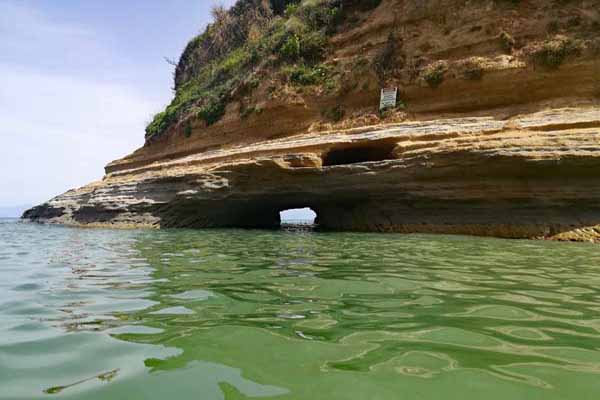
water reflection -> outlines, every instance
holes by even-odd
[[[323,377],[347,373],[382,377],[390,373],[423,379],[459,372],[485,373],[496,380],[527,385],[533,388],[557,389],[556,379],[543,379],[548,368],[566,377],[571,371],[597,373],[600,363],[598,331],[588,326],[599,314],[581,305],[593,304],[599,292],[592,283],[598,278],[600,261],[594,247],[450,237],[357,235],[353,234],[289,234],[248,232],[172,233],[164,234],[172,240],[159,247],[147,245],[141,240],[142,253],[156,269],[155,276],[163,280],[157,291],[161,296],[160,305],[141,312],[136,317],[146,321],[151,310],[186,306],[192,313],[185,316],[165,316],[160,322],[184,351],[181,356],[155,363],[154,369],[168,368],[174,364],[184,365],[194,359],[219,360],[235,358],[236,364],[249,374],[264,369],[269,380],[300,394],[306,389],[295,383],[293,366],[288,370],[289,376],[281,373],[281,365],[293,361],[308,366],[302,381],[318,381]],[[199,302],[178,298],[177,293],[185,293],[199,289],[205,294]],[[193,345],[196,340],[212,344],[224,350],[215,354]],[[251,357],[246,356],[255,348],[262,349]],[[587,274],[586,285],[581,280],[581,274]],[[381,385],[392,387],[397,386],[390,381]],[[159,336],[154,343],[162,343],[165,338]],[[590,341],[581,344],[582,334]]]
[[[0,319],[13,318],[12,330],[1,330],[0,366],[23,379],[31,379],[44,389],[60,388],[57,395],[78,398],[106,398],[111,395],[132,398],[162,398],[176,393],[180,398],[227,399],[255,397],[302,399],[393,399],[400,393],[434,399],[454,392],[465,398],[592,398],[600,389],[600,287],[600,255],[597,246],[440,236],[290,233],[245,231],[172,231],[150,232],[91,231],[54,228],[22,227],[36,241],[51,239],[52,252],[30,256],[11,289],[14,299],[0,304]],[[22,351],[25,345],[49,356],[56,374],[22,372],[36,363]],[[15,260],[15,251],[2,246],[0,256]],[[51,260],[29,269],[30,260]],[[15,339],[20,328],[27,339]],[[65,354],[77,354],[75,363]],[[100,378],[114,371],[108,380]]]

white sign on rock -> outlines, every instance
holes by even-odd
[[[397,98],[398,88],[385,88],[381,90],[380,105],[380,110],[384,110],[390,108],[395,108],[397,103]]]

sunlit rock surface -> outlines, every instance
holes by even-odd
[[[316,211],[319,227],[325,229],[367,231],[456,233],[516,238],[551,238],[567,240],[594,240],[600,238],[600,107],[556,109],[520,116],[506,120],[482,117],[413,122],[322,134],[307,134],[240,147],[211,151],[134,167],[114,166],[103,180],[66,193],[25,213],[24,217],[36,221],[76,225],[131,227],[136,226],[172,228],[248,227],[271,228],[280,226],[279,212],[286,209],[308,207]]]
[[[64,194],[24,213],[24,218],[34,221],[86,226],[211,228],[216,227],[278,228],[282,209],[309,207],[315,211],[320,229],[395,232],[455,233],[516,238],[548,238],[564,240],[597,240],[600,236],[600,51],[598,1],[560,2],[533,0],[527,2],[382,0],[365,9],[352,1],[344,1],[346,17],[329,37],[321,64],[331,73],[324,84],[295,87],[273,64],[257,62],[252,73],[256,80],[254,90],[232,93],[222,118],[210,126],[194,116],[175,122],[132,154],[108,164],[105,179]],[[377,114],[381,87],[398,87],[399,107],[382,115]],[[183,56],[178,67],[193,72],[194,60]]]

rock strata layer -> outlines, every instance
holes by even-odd
[[[225,148],[139,164],[110,165],[103,180],[66,193],[26,212],[24,218],[34,221],[79,226],[190,228],[239,227],[250,228],[274,228],[280,226],[279,211],[310,206],[317,214],[317,221],[321,229],[382,232],[467,234],[514,238],[544,238],[561,240],[598,241],[600,235],[600,106],[589,106],[552,109],[502,120],[490,117],[454,118],[366,127],[342,131],[305,134],[243,146]]]
[[[128,156],[107,165],[105,179],[68,192],[24,213],[25,220],[81,226],[188,228],[237,227],[278,228],[280,210],[310,206],[317,214],[320,229],[356,231],[443,233],[585,241],[600,240],[600,1],[400,0],[319,0],[293,1],[237,0],[232,9],[188,44],[176,68],[174,101],[148,125],[145,145]],[[397,108],[380,113],[378,109],[381,87],[398,88]]]

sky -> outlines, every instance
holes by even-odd
[[[308,208],[303,208],[299,209],[293,209],[287,210],[280,212],[280,217],[282,221],[303,221],[307,222],[314,223],[317,215],[312,209]]]
[[[68,190],[102,178],[104,166],[111,161],[126,155],[143,144],[144,127],[172,98],[172,66],[165,61],[165,56],[176,61],[189,40],[202,31],[210,19],[210,8],[217,2],[208,0],[0,0],[0,215],[41,203]],[[218,4],[231,5],[234,0],[222,0]]]

